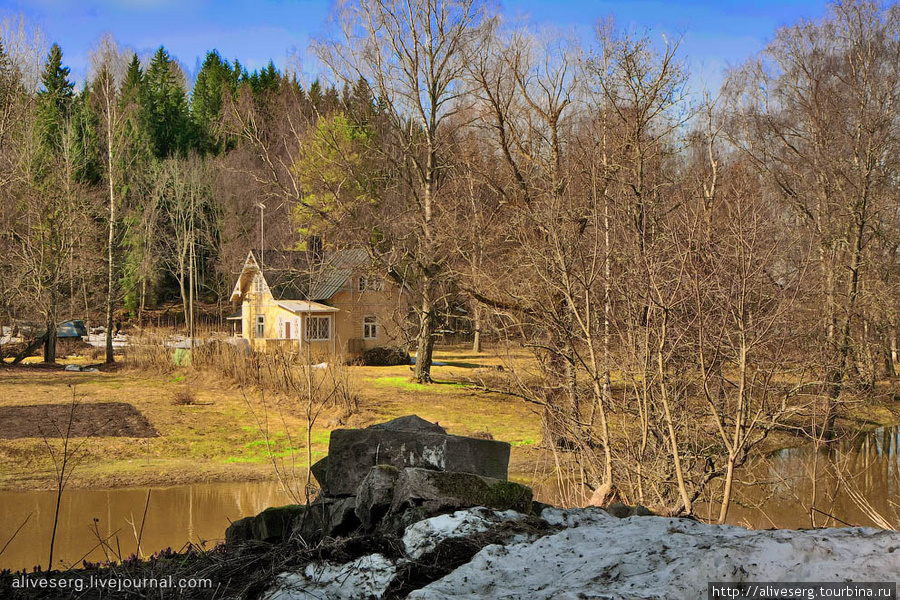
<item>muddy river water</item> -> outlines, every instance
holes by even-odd
[[[745,480],[753,479],[740,487],[737,502],[729,512],[728,522],[758,528],[777,527],[842,526],[839,521],[831,520],[824,513],[838,517],[847,524],[872,526],[881,514],[896,526],[900,519],[900,427],[880,429],[821,452],[809,445],[779,451],[750,468]],[[63,495],[54,555],[55,566],[79,564],[82,559],[97,560],[127,556],[136,551],[139,536],[143,555],[168,547],[178,550],[189,542],[210,547],[223,538],[228,522],[260,512],[267,507],[291,502],[277,482],[186,484],[182,486],[153,488],[142,534],[139,534],[148,489],[70,490]],[[22,523],[26,522],[0,555],[0,568],[18,569],[47,564],[56,500],[56,492],[0,492],[0,549],[7,543]],[[99,538],[106,539],[114,554],[99,547]],[[538,498],[551,503],[554,498]]]

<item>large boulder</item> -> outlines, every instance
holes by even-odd
[[[439,426],[413,415],[361,429],[339,429],[332,432],[327,457],[312,467],[313,474],[321,486],[323,495],[332,497],[353,495],[373,466],[385,464],[401,469],[409,467],[441,471],[467,473],[500,480],[506,480],[511,445],[504,442],[449,435]]]
[[[364,530],[370,530],[377,527],[385,531],[399,531],[414,522],[463,508],[481,506],[501,510],[513,510],[526,514],[532,511],[532,490],[526,486],[503,480],[483,477],[469,473],[436,471],[427,469],[411,468],[398,469],[389,465],[379,465],[372,468],[357,490],[355,511]]]
[[[299,505],[288,505],[280,507],[271,507],[252,517],[247,517],[234,522],[226,529],[226,545],[231,546],[252,540],[271,543],[276,543],[289,538],[294,529],[296,523],[303,513],[304,507]]]
[[[360,522],[355,513],[356,497],[335,498],[321,498],[312,503],[306,511],[297,519],[295,533],[308,544],[314,544],[327,537],[336,537],[349,535],[359,527]]]
[[[396,513],[408,508],[430,502],[440,502],[443,508],[462,508],[480,506],[501,510],[513,510],[525,514],[531,514],[533,492],[529,487],[502,479],[491,478],[463,472],[442,472],[417,468],[405,468],[401,472],[394,486],[393,499],[390,511]]]

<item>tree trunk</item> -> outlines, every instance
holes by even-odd
[[[855,240],[851,262],[849,268],[851,274],[847,289],[847,296],[844,321],[841,328],[840,341],[838,348],[837,364],[832,366],[826,374],[826,383],[828,387],[826,414],[822,435],[826,438],[832,438],[844,381],[852,348],[852,320],[855,309],[859,290],[860,274],[862,263],[863,240],[866,224],[862,218],[857,221]]]
[[[114,362],[113,343],[114,309],[114,257],[115,209],[113,162],[113,149],[112,130],[114,117],[111,111],[110,90],[107,89],[106,99],[107,111],[107,137],[109,193],[108,262],[108,281],[106,315],[106,351],[105,361],[108,365]]]
[[[417,352],[415,369],[414,373],[416,381],[420,383],[432,383],[430,372],[432,362],[434,341],[435,319],[432,295],[432,283],[430,278],[426,277],[421,308],[419,332],[417,338]]]
[[[481,331],[482,323],[481,308],[477,301],[474,305],[473,309],[474,331],[472,347],[472,351],[476,353],[482,353],[482,348]]]
[[[657,351],[657,363],[659,378],[660,395],[663,406],[668,435],[670,443],[677,484],[682,499],[684,511],[688,514],[692,514],[692,503],[686,487],[674,422],[668,395],[666,372],[664,358],[664,349],[667,332],[668,313],[664,308],[662,325],[660,333],[660,342]]]
[[[56,346],[57,336],[56,313],[55,305],[48,312],[46,316],[46,337],[44,345],[44,362],[50,364],[56,364]]]
[[[718,523],[720,524],[724,524],[726,520],[731,499],[732,494],[735,466],[735,456],[730,452],[725,478],[724,488]]]

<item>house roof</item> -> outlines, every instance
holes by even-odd
[[[296,313],[329,313],[338,312],[337,308],[331,307],[320,303],[301,300],[283,300],[275,302],[281,307],[289,311]]]
[[[325,259],[313,277],[309,297],[314,300],[327,300],[336,294],[348,281],[352,276],[354,271],[358,271],[369,264],[369,258],[367,252],[362,248],[326,252]]]
[[[318,258],[305,251],[266,251],[263,256],[262,271],[270,291],[276,300],[327,301],[345,286],[355,271],[364,270],[370,263],[367,252],[362,247],[342,250],[325,250],[323,258]],[[259,271],[259,265],[254,254],[250,251],[232,295],[232,300],[240,298],[252,279],[251,275]]]

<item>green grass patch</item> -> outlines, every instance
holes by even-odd
[[[532,439],[523,439],[509,442],[511,446],[519,447],[524,446],[532,445],[536,442]]]
[[[311,440],[313,446],[320,445],[327,446],[329,444],[331,431],[329,430],[325,430],[315,431],[315,429],[312,433]]]
[[[463,388],[470,387],[468,383],[447,381],[443,382],[436,381],[431,384],[422,384],[414,382],[410,378],[403,376],[386,376],[373,379],[369,379],[376,387],[401,389],[409,391],[447,393],[451,393]]]

